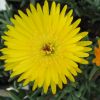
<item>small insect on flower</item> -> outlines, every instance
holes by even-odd
[[[94,52],[96,58],[93,59],[93,63],[96,63],[97,66],[100,66],[100,40],[98,40],[98,47],[99,48],[95,47]]]
[[[73,82],[75,81],[74,76],[77,76],[77,73],[81,73],[81,71],[78,66],[78,63],[84,64],[88,64],[88,61],[84,59],[84,57],[88,57],[89,55],[87,52],[91,50],[91,48],[86,46],[91,45],[91,41],[87,41],[81,40],[86,36],[87,36],[88,32],[80,32],[80,27],[78,27],[79,24],[81,20],[79,19],[76,21],[72,23],[73,19],[72,12],[74,11],[70,10],[66,15],[67,5],[64,6],[62,10],[60,10],[60,4],[55,5],[57,4],[53,1],[49,11],[49,5],[47,0],[44,2],[43,9],[37,2],[37,7],[35,8],[31,3],[30,5],[30,9],[32,10],[26,9],[27,14],[25,14],[21,11],[19,9],[19,16],[17,15],[13,16],[16,18],[12,18],[11,21],[13,25],[14,26],[8,25],[8,29],[9,29],[2,38],[5,40],[4,43],[6,47],[1,50],[3,54],[3,56],[1,56],[1,59],[5,59],[5,69],[6,71],[11,70],[12,72],[11,77],[17,76],[18,75],[20,76],[18,80],[18,82],[23,81],[23,85],[27,85],[30,82],[34,82],[33,86],[33,90],[34,90],[38,87],[43,87],[44,93],[47,93],[49,87],[51,86],[52,93],[55,94],[56,92],[56,86],[58,85],[61,89],[63,88],[63,84],[67,84],[68,82],[67,81],[68,79]]]

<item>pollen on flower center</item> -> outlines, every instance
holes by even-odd
[[[42,51],[46,54],[44,55],[49,55],[54,53],[54,45],[50,43],[45,44],[42,48]]]

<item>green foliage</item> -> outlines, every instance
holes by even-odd
[[[89,58],[87,59],[91,62],[90,63],[89,65],[79,65],[83,71],[82,74],[79,74],[76,80],[78,81],[74,83],[69,83],[68,85],[64,85],[64,87],[61,91],[57,86],[57,91],[56,95],[52,95],[50,88],[48,94],[43,94],[43,90],[41,88],[33,92],[31,89],[32,88],[32,84],[30,82],[30,86],[29,84],[28,89],[23,89],[22,84],[16,82],[16,79],[9,80],[9,73],[5,72],[4,71],[4,65],[3,67],[4,62],[2,61],[0,61],[0,92],[1,90],[1,86],[4,91],[5,96],[1,95],[1,91],[0,94],[0,100],[100,100],[100,68],[93,64],[92,63],[92,59],[94,58],[94,54],[93,51],[92,51]],[[99,29],[100,15],[100,0],[55,0],[56,2],[60,2],[62,6],[63,5],[68,4],[69,6],[70,9],[71,7],[74,11],[74,14],[75,18],[80,17],[82,18],[82,29],[88,30],[92,33],[96,32],[100,32],[100,30],[96,31],[95,32],[95,28],[98,29]],[[4,35],[4,31],[7,31],[6,25],[9,24],[11,24],[10,19],[16,13],[18,9],[22,9],[24,11],[25,8],[28,7],[30,2],[34,4],[34,6],[36,2],[41,2],[39,3],[43,4],[43,0],[7,0],[8,5],[9,3],[9,8],[8,6],[6,11],[4,11],[0,12],[0,48],[4,48],[3,41],[1,38],[2,35]],[[92,34],[92,41],[94,41],[94,44],[92,45],[93,49],[95,45],[96,47],[96,41],[95,34]],[[8,88],[11,87],[13,88],[6,90],[6,88]],[[14,7],[16,4],[19,8]],[[91,36],[89,36],[89,39],[91,39]],[[50,2],[54,0],[49,0]],[[99,34],[96,35],[99,36]],[[95,25],[96,23],[96,27]]]
[[[7,29],[6,25],[11,24],[10,19],[11,18],[13,14],[11,8],[10,9],[7,5],[7,10],[5,11],[1,11],[0,14],[0,49],[4,47],[3,42],[3,40],[1,38],[2,35],[4,35],[4,31],[7,31]],[[3,66],[4,62],[2,61],[0,61],[0,84],[4,84],[8,81],[7,78],[9,77],[8,73],[4,71],[4,67]],[[0,55],[2,55],[1,52]]]
[[[77,16],[82,17],[88,17],[93,23],[97,21],[100,21],[100,0],[53,0],[64,4],[65,4],[65,3],[69,5],[70,5],[71,8],[73,8]]]

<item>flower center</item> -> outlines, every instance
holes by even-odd
[[[54,53],[54,45],[50,43],[48,43],[44,45],[42,49],[45,54],[46,55],[50,55]]]

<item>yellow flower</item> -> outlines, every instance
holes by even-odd
[[[78,67],[78,63],[84,64],[88,64],[87,60],[83,59],[84,57],[88,57],[89,55],[87,52],[91,50],[91,48],[85,46],[91,45],[91,41],[82,41],[82,37],[83,38],[89,33],[87,32],[78,32],[80,31],[80,27],[78,27],[79,24],[81,20],[79,19],[73,23],[71,22],[73,21],[72,10],[70,10],[66,15],[67,6],[66,4],[63,8],[61,12],[60,9],[60,4],[55,5],[57,4],[54,2],[52,3],[51,8],[49,11],[49,6],[47,1],[44,2],[43,10],[39,4],[37,4],[37,10],[31,3],[30,6],[31,11],[28,9],[26,9],[27,15],[23,13],[23,12],[19,10],[19,15],[14,15],[15,19],[12,18],[11,20],[14,26],[8,25],[8,29],[10,29],[6,32],[5,33],[6,35],[2,37],[5,41],[4,43],[6,47],[1,50],[4,55],[0,58],[5,60],[5,69],[6,71],[11,70],[12,72],[11,77],[13,77],[17,75],[20,75],[18,82],[22,81],[23,79],[23,85],[27,85],[30,82],[34,81],[33,90],[34,90],[38,87],[43,87],[44,91],[46,94],[50,85],[53,93],[54,95],[56,92],[56,88],[57,84],[62,90],[63,84],[67,84],[68,79],[73,82],[75,81],[74,76],[77,76],[77,73],[81,73],[81,71]]]
[[[96,46],[94,50],[95,56],[96,58],[93,59],[93,63],[96,63],[97,66],[100,66],[100,40],[98,40],[98,43],[99,47],[97,48]]]

